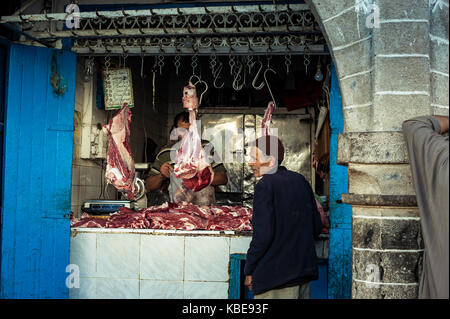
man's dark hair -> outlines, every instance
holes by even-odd
[[[173,127],[176,128],[178,127],[178,121],[181,120],[184,122],[189,123],[189,113],[188,111],[184,111],[179,113],[174,117]]]
[[[280,165],[284,159],[284,147],[280,139],[275,136],[267,135],[259,138],[249,143],[249,146],[254,146],[261,150],[262,153],[267,156],[272,156],[278,161],[278,165]]]

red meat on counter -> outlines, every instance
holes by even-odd
[[[83,213],[80,219],[72,218],[71,221],[71,227],[97,228],[104,228],[106,225],[107,220],[106,219],[91,217],[87,214]]]
[[[121,207],[117,213],[111,215],[108,219],[106,224],[106,228],[126,228],[143,229],[150,228],[150,223],[147,219],[145,213],[140,211],[137,212],[127,208]]]
[[[251,222],[252,216],[252,209],[239,206],[197,206],[186,202],[176,203],[167,203],[157,206],[153,206],[137,211],[137,212],[127,208],[121,207],[117,213],[113,214],[106,219],[93,218],[86,214],[83,215],[80,221],[77,220],[72,223],[72,227],[92,227],[109,228],[168,229],[173,230],[177,229],[182,230],[225,230],[248,231],[252,230]]]

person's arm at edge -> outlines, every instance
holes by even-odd
[[[165,179],[165,177],[160,173],[156,175],[152,175],[148,177],[147,177],[145,185],[146,185],[146,192],[150,192],[157,189],[161,187],[162,183]]]
[[[449,131],[449,117],[447,116],[434,116],[435,120],[436,118],[439,123],[440,129],[440,134],[443,134]]]
[[[160,188],[165,178],[161,173],[161,168],[164,163],[160,160],[159,156],[160,154],[159,153],[155,161],[152,165],[150,172],[150,176],[146,177],[145,184],[146,192],[150,192],[159,188]]]
[[[421,137],[427,135],[422,132],[427,132],[432,133],[431,131],[441,134],[445,133],[448,129],[449,124],[448,121],[448,117],[442,116],[420,116],[405,120],[402,124],[402,128],[403,134],[406,140],[410,142],[418,135],[417,133],[421,132]]]
[[[412,166],[417,158],[426,156],[431,152],[441,153],[441,151],[448,147],[448,143],[441,143],[444,138],[441,134],[448,131],[448,117],[438,116],[420,116],[404,121],[402,125],[403,135],[407,146],[410,163]],[[422,159],[424,162],[426,159]]]

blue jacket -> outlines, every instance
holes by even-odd
[[[260,294],[266,291],[308,282],[318,278],[317,258],[315,248],[315,241],[321,232],[322,224],[311,186],[303,175],[288,170],[281,165],[274,174],[267,174],[256,184],[253,203],[253,236],[247,253],[244,271],[245,275],[252,275],[252,288],[254,294]]]

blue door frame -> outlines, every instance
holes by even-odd
[[[351,247],[352,237],[351,226],[352,214],[352,210],[350,205],[342,203],[341,199],[342,193],[348,193],[348,186],[347,167],[337,164],[337,143],[338,135],[344,131],[344,123],[343,119],[341,95],[338,80],[334,63],[332,63],[332,67],[330,95],[330,108],[329,112],[331,133],[330,140],[330,163],[329,204],[330,219],[329,242],[328,273],[328,299],[347,299],[351,298],[352,259],[352,251]]]
[[[6,95],[2,179],[3,190],[1,208],[1,298],[68,298],[68,289],[65,284],[67,274],[65,269],[69,263],[70,231],[70,221],[67,217],[70,213],[73,136],[73,127],[76,63],[76,55],[66,51],[16,44],[10,44],[8,55],[7,72],[7,90]],[[64,78],[66,85],[66,92],[62,95],[56,95],[50,83],[53,57],[57,60],[58,74]]]
[[[5,82],[8,59],[7,60],[7,56],[9,51],[9,41],[7,41],[0,39],[0,246],[1,244],[1,219],[3,208],[2,204],[3,186],[2,180],[3,172],[2,168],[3,166],[3,156],[4,134],[4,118],[5,102],[6,80]],[[1,253],[0,255],[0,266],[1,264]]]

